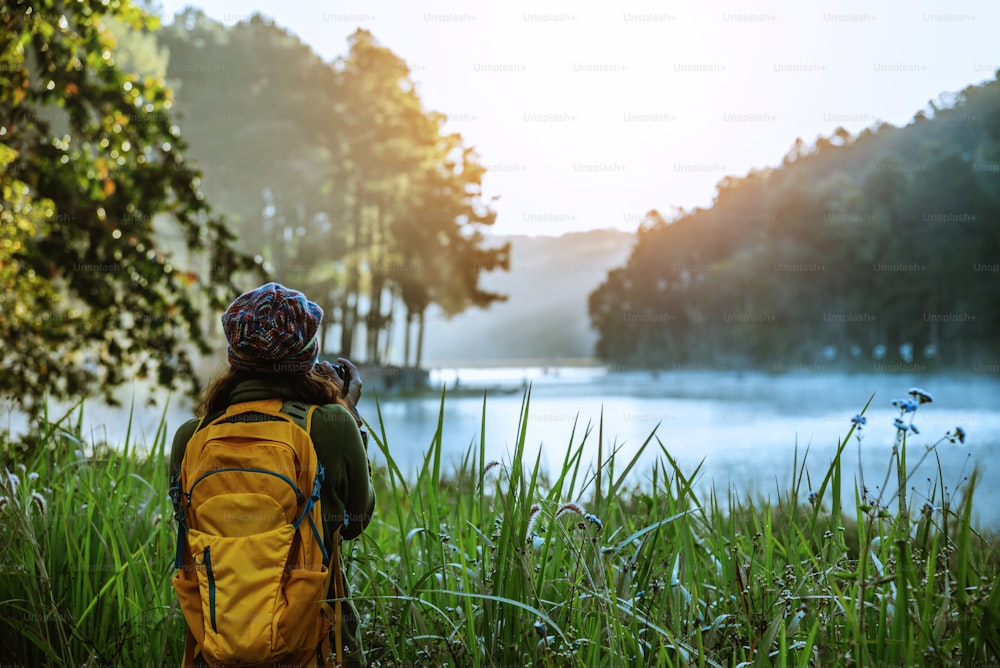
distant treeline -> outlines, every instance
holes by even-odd
[[[809,148],[799,139],[780,167],[750,172],[746,177],[723,179],[711,208],[682,211],[668,220],[655,211],[647,213],[630,259],[589,296],[590,319],[600,335],[596,354],[612,363],[700,368],[762,368],[780,372],[799,369],[852,368],[880,371],[928,371],[939,369],[996,372],[1000,351],[1000,81],[967,88],[946,105],[932,103],[902,129],[884,123],[853,137],[841,128]]]

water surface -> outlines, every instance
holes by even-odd
[[[727,491],[768,495],[789,489],[796,446],[800,462],[808,449],[807,467],[813,482],[803,484],[804,493],[819,486],[838,444],[850,428],[850,420],[874,394],[860,445],[853,437],[845,452],[845,501],[851,502],[855,480],[872,490],[882,485],[888,469],[898,413],[889,403],[916,385],[928,391],[936,400],[919,408],[913,420],[921,432],[908,438],[908,459],[911,467],[926,448],[959,425],[967,432],[966,444],[941,443],[937,449],[946,486],[955,495],[976,465],[982,470],[975,504],[980,522],[1000,527],[1000,468],[995,463],[1000,452],[1000,379],[988,375],[942,376],[811,374],[772,375],[710,371],[609,373],[599,368],[537,368],[509,369],[445,369],[433,371],[431,380],[452,390],[444,404],[442,437],[445,471],[458,464],[471,446],[478,453],[485,391],[486,458],[509,464],[517,437],[524,386],[532,385],[526,435],[526,465],[531,466],[540,450],[542,466],[551,471],[560,470],[570,443],[578,447],[588,429],[581,469],[596,470],[600,426],[604,455],[616,447],[619,472],[654,431],[659,443],[654,439],[629,477],[631,485],[648,485],[654,460],[661,456],[660,443],[688,474],[701,465],[697,480],[702,493],[713,487],[724,497]],[[378,421],[373,396],[367,395],[359,407],[375,432],[385,431],[391,454],[404,473],[413,474],[421,464],[437,430],[441,398],[381,399],[382,425]],[[191,403],[172,399],[166,408],[150,409],[143,404],[149,391],[137,386],[120,391],[125,407],[111,409],[94,400],[84,407],[84,431],[90,440],[124,444],[129,423],[129,404],[135,395],[130,438],[137,444],[151,444],[162,415],[166,416],[169,440],[180,423],[191,416]],[[911,479],[911,504],[922,505],[937,479],[937,459],[931,455]],[[15,415],[8,415],[8,427],[17,432],[25,426]],[[371,455],[376,462],[384,460],[373,442]],[[885,497],[895,492],[893,472]]]

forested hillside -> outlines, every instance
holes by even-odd
[[[948,104],[931,104],[903,128],[882,124],[853,137],[841,130],[809,147],[799,140],[780,166],[721,181],[712,206],[665,217],[652,210],[639,231],[636,247],[625,265],[613,270],[589,298],[589,314],[598,333],[597,354],[606,360],[623,364],[725,368],[755,367],[775,371],[844,367],[881,371],[920,371],[942,369],[995,372],[1000,350],[1000,172],[1000,81],[965,89]]]

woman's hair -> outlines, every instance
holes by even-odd
[[[197,416],[202,417],[225,410],[229,406],[231,394],[239,383],[249,380],[264,380],[277,389],[276,396],[284,396],[308,403],[321,405],[334,403],[339,404],[350,410],[351,406],[342,395],[337,385],[324,373],[314,368],[304,375],[278,374],[241,370],[230,367],[209,384],[195,411]]]

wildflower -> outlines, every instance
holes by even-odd
[[[960,443],[964,443],[966,435],[965,430],[959,426],[954,429],[954,436],[951,442],[954,442],[954,438],[957,438]]]
[[[859,414],[857,414],[851,418],[851,422],[859,429],[860,429],[867,423],[867,419]]]
[[[27,476],[29,480],[33,481],[38,479],[39,477],[39,473],[33,471]]]
[[[814,506],[819,500],[818,494],[814,491],[810,491],[808,495],[808,502]]]
[[[601,520],[594,515],[588,513],[584,515],[584,518],[596,526],[598,531],[603,530],[603,524]]]
[[[894,421],[894,425],[899,431],[905,432],[909,429],[909,425],[906,424],[901,418],[897,417]]]
[[[919,431],[915,424],[909,424],[909,429],[915,434],[919,435]]]
[[[915,412],[919,404],[909,400],[894,400],[890,403],[898,409],[903,413],[908,413]]]
[[[536,632],[539,636],[544,638],[547,634],[547,626],[541,619],[537,619],[533,625]]]
[[[929,393],[922,389],[917,387],[913,387],[909,390],[908,394],[912,396],[919,401],[920,404],[929,403],[933,402],[933,396]]]

